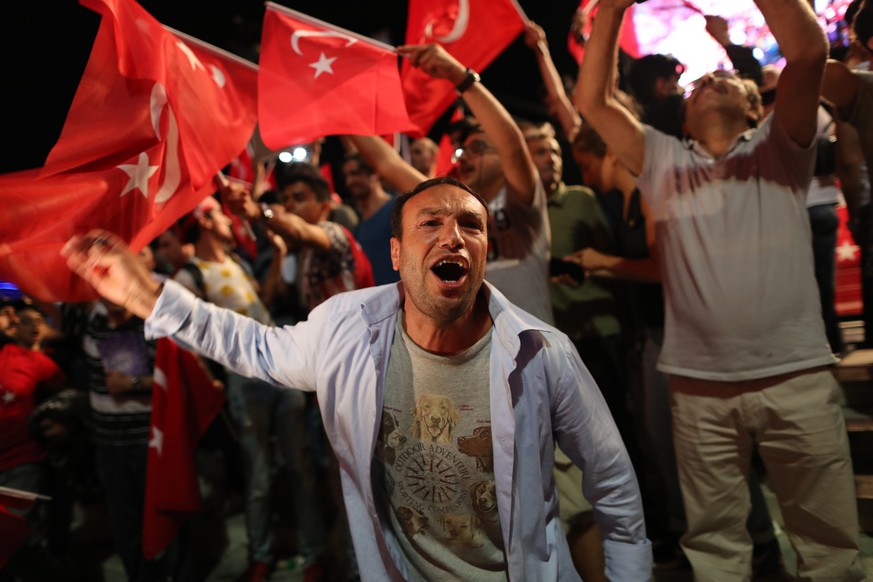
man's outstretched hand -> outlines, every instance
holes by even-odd
[[[95,229],[84,235],[74,235],[61,250],[61,254],[65,257],[68,267],[90,284],[100,295],[112,302],[125,307],[140,318],[145,319],[150,315],[161,291],[161,285],[153,280],[150,272],[122,240],[111,232]]]

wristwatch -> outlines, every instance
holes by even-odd
[[[263,221],[267,222],[273,218],[274,214],[273,210],[266,204],[261,204],[261,217]]]
[[[133,391],[137,391],[142,389],[142,381],[140,377],[138,376],[133,376],[131,380],[131,390]]]
[[[470,88],[474,84],[480,81],[480,76],[477,72],[470,68],[467,68],[465,77],[461,82],[457,84],[456,89],[459,94],[462,94]]]

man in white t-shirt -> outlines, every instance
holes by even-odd
[[[602,0],[580,73],[576,99],[581,111],[624,165],[640,177],[638,185],[654,214],[665,295],[665,340],[658,368],[670,375],[674,441],[688,526],[681,542],[698,580],[748,580],[753,546],[745,526],[750,506],[747,481],[751,451],[756,446],[768,470],[769,481],[780,502],[787,530],[798,555],[798,579],[864,580],[858,561],[858,524],[852,468],[836,382],[827,367],[835,363],[825,336],[814,276],[806,195],[813,169],[818,95],[828,44],[808,4],[802,0],[756,0],[787,61],[777,88],[775,111],[761,123],[760,97],[754,84],[723,70],[708,74],[698,81],[686,103],[686,127],[693,140],[683,142],[640,124],[613,99],[612,91],[617,38],[623,15],[632,0]]]

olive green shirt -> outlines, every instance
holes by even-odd
[[[587,247],[591,247],[606,254],[614,254],[614,245],[607,221],[593,191],[584,186],[568,186],[561,182],[559,187],[548,199],[548,211],[551,228],[551,257],[560,258]],[[588,277],[582,285],[575,287],[562,283],[550,283],[550,293],[556,326],[574,341],[620,334],[620,323],[617,314],[617,303],[609,282]]]

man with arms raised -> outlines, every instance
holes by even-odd
[[[686,126],[693,140],[684,142],[642,125],[615,101],[612,92],[618,31],[629,0],[602,0],[577,84],[577,102],[583,114],[625,166],[639,177],[638,185],[653,214],[665,293],[666,325],[659,369],[670,375],[674,440],[688,529],[681,543],[699,581],[749,580],[753,545],[745,526],[750,506],[747,478],[752,447],[757,446],[782,509],[786,528],[798,555],[798,580],[863,580],[858,561],[858,525],[853,477],[837,384],[827,367],[834,363],[825,335],[813,271],[809,224],[805,201],[813,169],[816,114],[827,45],[813,13],[804,0],[756,0],[787,61],[777,89],[775,111],[761,123],[760,99],[754,84],[720,70],[700,78],[686,104]]]
[[[585,490],[594,507],[604,540],[607,576],[614,581],[648,580],[651,564],[650,545],[646,539],[638,488],[629,460],[603,399],[565,335],[511,305],[498,290],[483,282],[488,241],[488,215],[484,200],[450,177],[428,181],[397,200],[392,220],[391,258],[402,282],[334,296],[312,311],[308,320],[293,327],[271,328],[199,300],[170,280],[161,288],[147,276],[115,236],[99,231],[71,239],[64,251],[70,266],[101,292],[146,317],[150,336],[170,335],[245,373],[285,386],[317,391],[326,428],[341,467],[345,499],[362,577],[371,580],[448,579],[577,580],[558,518],[557,496],[551,474],[555,441],[586,473]]]
[[[464,66],[437,44],[400,46],[397,51],[415,66],[435,77],[453,83],[477,120],[461,139],[458,175],[461,182],[481,195],[487,202],[490,210],[488,262],[486,279],[518,306],[548,323],[553,322],[548,283],[548,265],[550,254],[550,234],[545,193],[521,132],[507,111],[480,81],[478,74]],[[367,136],[349,136],[361,153],[380,175],[401,191],[411,190],[427,177],[407,163],[382,138]]]

